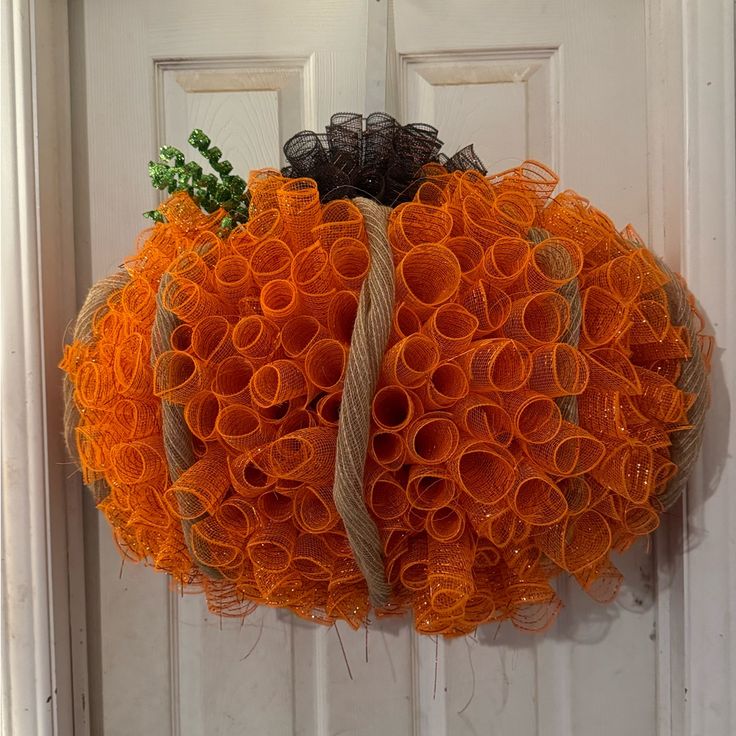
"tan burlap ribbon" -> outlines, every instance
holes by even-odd
[[[677,387],[688,394],[694,395],[694,401],[687,413],[689,427],[671,435],[670,459],[678,468],[677,473],[670,481],[665,492],[658,497],[665,510],[671,507],[680,497],[686,488],[688,480],[699,454],[703,436],[706,412],[710,401],[710,393],[707,368],[701,347],[697,317],[691,305],[691,298],[683,282],[661,259],[657,258],[658,264],[669,280],[664,287],[668,297],[670,318],[673,325],[685,328],[688,336],[691,356],[681,363],[679,377],[676,383]]]
[[[582,320],[582,306],[579,288],[579,282],[577,278],[573,278],[561,287],[558,291],[567,300],[570,310],[570,317],[568,326],[559,341],[577,348],[579,343],[579,339]],[[570,271],[572,267],[570,256],[564,248],[550,248],[544,251],[538,256],[545,258],[545,273],[552,277],[564,278]],[[579,418],[577,396],[571,395],[557,398],[556,401],[565,420],[577,426]],[[548,232],[542,229],[534,228],[529,231],[529,237],[532,243],[538,244],[547,240],[550,236]]]
[[[689,427],[673,434],[670,457],[678,469],[676,474],[670,481],[664,493],[657,497],[665,510],[673,505],[679,499],[686,487],[688,479],[699,454],[709,400],[708,374],[699,341],[697,319],[690,303],[690,297],[681,279],[658,257],[658,266],[669,279],[664,288],[668,298],[668,309],[672,325],[686,328],[692,356],[682,363],[680,375],[676,385],[683,391],[696,397],[688,412]],[[581,328],[582,310],[578,281],[574,279],[559,289],[570,305],[570,325],[559,341],[577,347]],[[560,397],[557,402],[566,421],[577,424],[579,420],[576,396]],[[529,233],[531,241],[538,244],[550,236],[545,230],[533,229]],[[565,268],[563,251],[559,251],[560,256],[559,271],[564,274]],[[545,270],[552,275],[557,270],[554,263],[548,263]],[[639,248],[644,245],[630,240],[632,246]],[[549,256],[554,257],[555,251],[551,249]]]
[[[560,342],[565,343],[577,348],[579,344],[580,333],[582,321],[582,306],[578,278],[573,278],[557,290],[568,301],[570,312],[570,319],[566,330],[560,338]],[[542,252],[542,257],[546,257],[545,271],[549,276],[562,278],[570,272],[572,266],[569,254],[563,249],[551,248]],[[565,421],[577,425],[579,421],[578,400],[576,395],[557,397],[556,402]],[[535,244],[543,242],[550,237],[549,233],[542,229],[533,228],[529,233],[530,240]],[[566,487],[571,492],[577,492],[584,481],[578,476],[569,479]]]
[[[126,270],[121,270],[93,284],[76,318],[73,331],[73,341],[85,344],[91,344],[93,340],[93,325],[95,317],[99,317],[107,308],[108,298],[114,293],[124,288],[131,278]],[[79,410],[74,399],[74,384],[69,374],[65,373],[63,381],[64,409],[64,434],[67,451],[79,464],[75,433],[80,419]],[[110,489],[104,478],[98,478],[87,484],[97,505],[108,496]]]
[[[386,579],[378,530],[365,505],[363,493],[363,478],[370,430],[371,404],[390,331],[394,301],[394,269],[387,231],[388,219],[391,209],[368,199],[358,197],[355,202],[363,215],[371,254],[371,267],[361,289],[346,370],[338,431],[336,461],[333,491],[335,504],[344,524],[357,563],[366,578],[371,602],[377,608],[384,607],[390,599],[391,589]]]
[[[171,403],[162,397],[161,401],[162,413],[162,436],[171,483],[175,485],[180,476],[195,463],[196,457],[193,449],[191,436],[184,417],[184,409],[182,405]],[[160,279],[156,300],[156,313],[151,335],[151,362],[154,367],[158,358],[164,352],[170,349],[171,334],[179,323],[178,318],[163,305],[163,294],[171,280],[171,275],[166,271]],[[184,539],[190,554],[190,558],[204,574],[214,579],[221,579],[222,575],[219,571],[200,563],[192,545],[192,526],[210,516],[205,513],[193,519],[182,518],[182,528]]]

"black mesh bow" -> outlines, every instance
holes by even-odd
[[[358,196],[369,196],[383,204],[393,206],[412,199],[421,181],[421,168],[430,163],[439,163],[449,171],[477,170],[484,174],[488,173],[470,144],[450,157],[440,153],[442,143],[435,128],[425,124],[400,125],[392,116],[384,113],[372,113],[366,119],[355,113],[338,113],[333,115],[325,133],[321,134],[306,130],[296,134],[285,143],[284,152],[289,164],[282,171],[283,175],[293,178],[308,177],[317,182],[322,202]]]

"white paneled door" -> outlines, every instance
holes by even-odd
[[[73,134],[78,280],[81,290],[116,268],[146,224],[140,213],[156,205],[145,167],[163,142],[186,148],[187,133],[197,126],[207,130],[239,171],[281,163],[281,144],[297,130],[322,128],[333,111],[372,112],[367,106],[383,105],[405,122],[425,121],[439,127],[448,154],[471,141],[489,169],[505,169],[531,156],[559,170],[564,186],[577,189],[607,210],[621,227],[630,221],[643,234],[661,231],[661,214],[650,212],[652,103],[647,72],[646,0],[394,0],[269,0],[223,0],[217,4],[180,0],[73,0],[71,7]],[[123,565],[104,523],[89,512],[86,526],[89,647],[89,730],[96,736],[226,736],[231,734],[431,736],[485,734],[527,736],[647,736],[657,733],[658,632],[653,553],[641,546],[620,563],[627,580],[618,602],[606,609],[591,602],[572,584],[560,584],[566,606],[554,629],[542,638],[516,632],[510,625],[483,628],[474,636],[449,643],[413,636],[408,622],[373,623],[368,632],[320,628],[273,610],[259,610],[244,621],[221,620],[208,613],[201,598],[170,590],[167,578],[141,566]]]

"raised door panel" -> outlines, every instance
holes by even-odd
[[[439,129],[447,151],[453,152],[470,142],[489,170],[500,171],[526,158],[535,158],[556,167],[559,157],[558,115],[560,98],[559,85],[559,49],[541,46],[536,48],[511,49],[495,48],[461,51],[407,53],[400,56],[400,102],[402,116],[407,120],[419,120],[431,123]]]

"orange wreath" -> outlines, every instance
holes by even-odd
[[[598,602],[613,600],[622,577],[609,558],[657,529],[662,511],[681,493],[699,445],[707,396],[706,370],[710,348],[685,285],[648,251],[631,227],[619,233],[606,216],[573,191],[553,195],[558,177],[536,161],[490,177],[478,165],[464,170],[431,154],[430,162],[410,172],[410,197],[391,210],[385,235],[390,246],[394,287],[390,331],[369,407],[361,501],[375,530],[384,595],[374,595],[364,558],[355,545],[365,542],[339,511],[333,491],[346,369],[355,356],[351,341],[360,301],[376,259],[360,202],[326,197],[325,182],[270,170],[253,172],[239,202],[241,222],[226,208],[203,208],[201,197],[180,190],[159,206],[156,223],[120,272],[93,287],[62,360],[68,392],[67,425],[81,471],[126,558],[148,561],[180,584],[201,587],[213,612],[242,617],[258,604],[285,607],[312,621],[363,624],[373,604],[378,616],[411,611],[418,632],[460,636],[489,621],[509,620],[522,629],[543,630],[552,622],[561,604],[550,582],[567,572]]]

